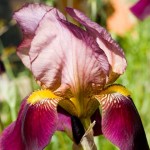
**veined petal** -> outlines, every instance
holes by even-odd
[[[43,17],[52,7],[49,7],[45,5],[33,4],[25,4],[23,7],[14,13],[13,17],[17,22],[21,28],[23,32],[23,38],[24,38],[22,42],[17,49],[17,53],[18,55],[22,60],[24,64],[27,68],[31,69],[30,63],[30,59],[28,55],[31,43],[34,36],[34,35],[39,23]]]
[[[102,132],[107,139],[108,137],[108,139],[122,150],[141,150],[141,149],[145,150],[149,150],[149,148],[144,130],[140,117],[136,108],[131,98],[130,97],[129,93],[123,86],[117,85],[113,85],[107,88],[98,95],[96,97],[99,101],[101,105],[102,111]]]
[[[91,35],[95,38],[100,48],[104,51],[107,56],[109,63],[110,64],[112,68],[112,72],[110,72],[110,76],[108,82],[113,82],[118,76],[124,72],[127,64],[126,65],[126,61],[123,50],[120,47],[111,37],[111,36],[104,28],[97,24],[98,23],[93,22],[81,12],[75,9],[70,8],[66,8],[66,10],[69,14],[70,15],[75,19],[81,23],[81,24],[85,26],[87,30],[90,34]],[[111,76],[112,75],[113,73],[113,76]]]
[[[25,66],[31,70],[31,64],[29,56],[29,51],[32,40],[35,34],[36,29],[37,29],[40,22],[46,13],[53,9],[53,7],[51,7],[41,4],[25,4],[23,7],[14,13],[13,18],[16,20],[23,32],[23,40],[22,42],[17,49],[17,53],[19,57],[20,57],[23,62]],[[60,17],[64,19],[66,18],[59,12],[58,11]]]
[[[43,17],[48,11],[52,9],[53,8],[42,4],[25,4],[23,7],[14,13],[13,17],[19,24],[24,33],[25,34],[34,35],[36,29],[39,23]]]
[[[106,56],[104,52],[100,49],[98,45],[95,41],[95,39],[86,32],[78,27],[64,20],[58,16],[52,14],[58,14],[55,8],[45,15],[40,23],[35,36],[32,42],[31,47],[29,54],[31,59],[32,65],[32,70],[34,75],[36,79],[42,82],[45,86],[50,88],[54,88],[54,86],[66,85],[66,88],[71,87],[72,93],[77,93],[80,88],[84,90],[85,87],[90,83],[100,84],[102,87],[106,83],[109,67],[108,61]],[[52,13],[52,11],[56,12],[57,13]]]
[[[58,118],[57,111],[57,105],[59,101],[61,98],[55,95],[50,91],[46,90],[42,90],[33,93],[28,97],[23,101],[25,101],[23,107],[21,107],[19,115],[17,121],[15,122],[11,125],[3,132],[2,137],[0,142],[1,144],[2,150],[7,150],[11,149],[12,150],[12,145],[14,149],[15,150],[31,150],[35,149],[37,150],[41,150],[48,144],[51,139],[52,136],[57,129]]]
[[[149,14],[150,16],[150,1],[148,0],[139,0],[136,4],[131,7],[130,9],[135,16],[141,20],[145,19]]]
[[[30,37],[24,37],[24,39],[21,44],[17,47],[17,54],[20,58],[25,66],[29,69],[31,70],[31,64],[29,56],[29,52],[30,46],[33,38],[32,34]]]

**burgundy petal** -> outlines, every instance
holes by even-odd
[[[135,16],[141,20],[145,19],[146,17],[150,15],[150,0],[139,0],[136,4],[131,7],[130,9]]]
[[[102,131],[104,135],[108,139],[122,150],[149,150],[149,148],[144,130],[140,117],[136,108],[133,102],[125,88],[121,86],[117,86],[113,88],[113,86],[112,86],[103,91],[100,95],[95,97],[100,101],[100,102],[102,110]],[[122,88],[121,90],[118,88]]]
[[[78,27],[68,22],[56,15],[58,10],[53,9],[43,17],[36,32],[36,35],[33,40],[29,54],[31,59],[32,65],[32,70],[34,75],[36,79],[42,82],[46,87],[53,88],[57,85],[67,85],[66,87],[70,86],[73,93],[76,93],[79,88],[85,89],[86,85],[90,83],[94,83],[99,84],[103,86],[105,84],[109,69],[109,66],[107,58],[104,52],[100,49],[95,41],[95,39],[86,32]]]
[[[3,131],[1,136],[0,137],[0,150],[25,150],[25,145],[23,141],[23,137],[21,129],[23,115],[24,113],[25,105],[26,101],[24,100],[21,105],[20,112],[19,112],[17,120],[11,124]]]
[[[126,60],[123,51],[117,43],[112,39],[110,34],[102,27],[96,23],[94,22],[93,22],[81,12],[75,9],[70,8],[66,8],[67,12],[75,19],[81,23],[81,24],[85,26],[87,30],[96,40],[99,45],[99,46],[106,54],[108,58],[109,64],[111,65],[113,73],[110,72],[110,78],[108,82],[112,82],[112,81],[116,80],[117,77],[125,71],[126,65]],[[114,75],[112,77],[111,74],[112,74]]]
[[[52,136],[57,129],[58,118],[57,111],[57,105],[60,98],[56,96],[51,92],[47,90],[41,90],[43,91],[39,91],[35,92],[25,99],[25,104],[21,107],[19,115],[17,121],[4,130],[3,135],[2,133],[1,144],[2,150],[8,150],[13,148],[13,150],[34,150],[32,149],[38,150],[42,150],[50,141]]]

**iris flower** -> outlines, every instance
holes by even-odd
[[[56,9],[42,4],[28,4],[24,6],[14,14],[14,18],[19,24],[24,36],[23,40],[17,49],[17,53],[26,67],[31,70],[37,82],[41,87],[41,89],[33,92],[23,99],[17,120],[8,126],[3,132],[0,139],[0,150],[41,150],[48,145],[55,131],[61,131],[66,133],[77,147],[79,146],[83,137],[93,121],[95,121],[95,125],[92,129],[93,133],[91,136],[103,135],[114,144],[122,150],[149,150],[148,145],[141,120],[136,108],[130,96],[130,92],[122,85],[113,84],[120,75],[124,73],[127,64],[123,50],[120,47],[111,37],[109,33],[102,27],[96,23],[92,21],[81,12],[72,8],[66,8],[67,13],[82,25],[83,29],[68,21],[63,14]]]
[[[132,12],[135,16],[141,20],[143,20],[150,15],[150,0],[139,0],[137,3],[130,8]]]

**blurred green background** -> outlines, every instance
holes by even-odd
[[[12,19],[13,10],[14,11],[21,7],[24,3],[29,2],[41,2],[58,8],[64,13],[64,8],[68,6],[76,8],[82,11],[94,21],[105,27],[118,42],[124,50],[127,59],[128,65],[126,72],[116,82],[122,84],[125,86],[131,91],[134,102],[140,114],[145,130],[148,141],[150,146],[150,87],[150,21],[150,17],[145,19],[144,21],[140,21],[133,16],[129,10],[130,6],[132,6],[135,1],[127,0],[117,0],[119,1],[111,0],[42,0],[44,1],[36,0],[1,0],[0,3],[0,134],[6,126],[16,119],[17,113],[18,113],[21,100],[26,96],[32,91],[38,88],[38,87],[30,72],[24,66],[19,59],[16,54],[16,46],[20,43],[22,36],[20,31],[17,25]],[[56,132],[52,139],[52,141],[46,150],[50,149],[53,150],[59,149],[66,150],[71,149],[72,143],[68,137],[63,133]],[[99,150],[114,150],[118,149],[102,136],[94,138]]]

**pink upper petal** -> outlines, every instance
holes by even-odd
[[[150,15],[150,0],[139,0],[137,3],[130,8],[133,14],[138,18],[142,20],[146,18],[146,17]]]
[[[23,32],[23,40],[22,42],[17,49],[17,53],[18,55],[22,60],[25,66],[31,70],[31,64],[29,54],[29,52],[32,40],[34,37],[36,29],[37,29],[40,22],[46,13],[52,9],[54,8],[41,4],[25,4],[23,7],[14,13],[13,17],[17,22],[20,26]],[[59,12],[57,12],[61,18],[65,19],[63,15]]]
[[[93,22],[81,12],[75,9],[70,8],[66,8],[67,12],[75,19],[81,23],[81,24],[85,26],[87,30],[96,40],[100,48],[104,51],[108,58],[109,64],[111,65],[112,69],[113,72],[117,74],[122,74],[125,70],[127,63],[126,65],[126,60],[123,51],[117,43],[113,40],[108,32],[103,28],[99,25],[97,23]],[[114,80],[115,80],[116,76],[114,76]],[[113,77],[109,77],[111,78]]]
[[[100,49],[95,40],[95,39],[86,32],[78,27],[62,19],[58,16],[54,15],[56,13],[52,13],[52,11],[57,12],[57,10],[53,9],[43,17],[36,32],[36,35],[33,40],[29,54],[31,59],[32,65],[32,71],[37,80],[39,80],[43,83],[48,87],[53,87],[54,85],[65,84],[70,86],[73,92],[77,92],[76,91],[78,87],[85,87],[89,83],[94,83],[103,85],[105,84],[109,69],[109,66],[107,58],[104,52]]]
[[[13,17],[19,24],[25,35],[26,34],[30,34],[28,35],[32,34],[32,36],[35,32],[36,28],[37,28],[39,23],[43,17],[48,11],[52,9],[53,8],[45,5],[35,4],[25,4],[23,7],[14,13]]]
[[[23,7],[14,13],[13,17],[17,22],[20,26],[23,32],[23,38],[24,38],[22,42],[18,48],[17,49],[17,53],[18,55],[22,60],[24,64],[27,68],[31,69],[30,59],[28,54],[29,52],[30,46],[36,30],[38,26],[39,23],[43,17],[47,12],[48,11],[52,9],[53,8],[40,4],[42,5],[36,4],[25,4]]]
[[[29,36],[31,37],[24,37],[24,39],[20,45],[18,46],[17,50],[17,54],[21,59],[23,63],[27,68],[31,70],[31,64],[29,56],[29,51],[31,43],[32,42],[33,36]]]

